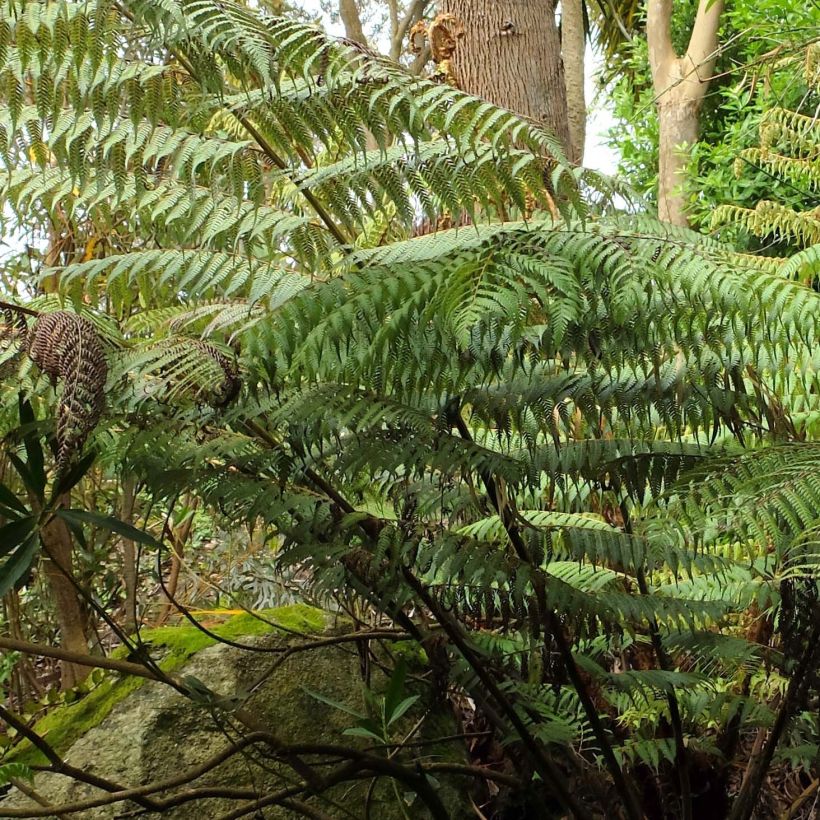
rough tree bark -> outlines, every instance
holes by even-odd
[[[660,219],[676,225],[686,226],[685,196],[681,188],[688,159],[685,147],[693,145],[698,139],[700,110],[714,70],[718,45],[717,36],[725,0],[700,0],[688,47],[683,57],[677,54],[671,41],[671,28],[672,0],[648,0],[647,33],[650,63],[658,109],[660,130],[659,143],[659,182],[658,203]]]
[[[564,62],[568,116],[568,122],[571,146],[570,159],[577,164],[582,164],[584,155],[587,116],[585,94],[585,55],[586,37],[584,21],[584,0],[561,0],[561,48]]]
[[[553,0],[439,0],[439,13],[454,15],[463,25],[463,36],[459,38],[451,63],[455,80],[461,89],[532,119],[553,132],[569,155],[571,145],[568,119],[566,89],[559,34],[555,19]]]

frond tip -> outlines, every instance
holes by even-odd
[[[66,311],[40,314],[26,335],[26,350],[32,362],[51,379],[53,385],[62,380],[63,386],[59,401],[57,423],[57,473],[63,473],[76,453],[80,451],[88,435],[97,426],[105,405],[105,388],[108,372],[108,367],[102,343],[93,324],[82,316]]]

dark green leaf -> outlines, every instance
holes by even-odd
[[[0,528],[0,557],[8,554],[22,543],[34,529],[37,520],[32,516],[15,520]]]
[[[319,693],[304,687],[301,688],[309,695],[315,699],[338,710],[342,711],[363,721],[367,720],[366,716],[356,711],[344,704],[333,700]]]
[[[70,523],[81,524],[85,523],[94,525],[118,534],[127,539],[153,547],[160,547],[161,543],[148,533],[122,521],[114,517],[90,511],[61,509],[56,511],[56,515]]]
[[[27,490],[41,500],[43,499],[43,493],[45,482],[40,482],[36,476],[28,468],[25,462],[21,459],[14,452],[7,451],[6,455],[12,463],[24,484]]]
[[[0,482],[0,506],[11,513],[18,513],[26,515],[28,511],[24,505],[14,494],[8,487]]]
[[[404,659],[400,658],[392,674],[385,696],[385,703],[384,707],[385,715],[385,720],[390,723],[394,712],[398,707],[402,699],[407,671],[407,666]]]
[[[52,500],[69,491],[83,478],[90,468],[95,460],[97,455],[96,451],[90,450],[82,459],[72,466],[68,472],[60,478],[54,487],[52,493]]]
[[[29,428],[24,432],[23,441],[27,458],[27,465],[30,476],[35,481],[38,488],[38,494],[42,495],[46,484],[45,463],[44,455],[38,433],[35,429],[31,429],[32,425],[36,424],[36,417],[30,403],[20,393],[19,400],[19,412],[21,425]]]
[[[25,576],[34,561],[39,550],[39,533],[32,533],[14,552],[6,562],[0,568],[0,598],[16,586],[19,580]]]
[[[403,716],[413,705],[419,699],[420,695],[414,695],[405,699],[398,704],[393,712],[387,719],[388,726]]]
[[[370,721],[367,722],[360,726],[348,728],[343,731],[343,735],[362,737],[369,739],[374,739],[381,742],[385,739],[382,736],[378,731],[377,727]]]

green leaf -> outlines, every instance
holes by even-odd
[[[14,587],[30,568],[39,550],[39,533],[32,533],[25,542],[20,545],[6,562],[0,568],[0,597],[2,597]]]
[[[21,426],[29,428],[24,433],[23,439],[27,460],[27,467],[31,478],[36,484],[38,495],[42,496],[46,483],[45,462],[43,450],[35,427],[37,420],[30,403],[20,394],[18,398],[19,406],[19,414]]]
[[[0,507],[3,507],[4,513],[19,513],[25,515],[29,512],[24,505],[14,494],[8,487],[0,482]]]
[[[366,511],[356,511],[345,515],[342,519],[340,525],[340,529],[345,530],[354,527],[363,521],[367,520],[370,516]]]
[[[387,724],[388,726],[403,716],[419,699],[420,695],[415,695],[407,698],[400,702],[387,720]]]
[[[37,498],[42,500],[45,481],[40,481],[36,475],[30,471],[26,463],[14,453],[7,450],[6,455],[15,468],[26,488],[30,492]]]
[[[86,474],[96,459],[97,453],[92,448],[86,455],[70,468],[66,474],[60,477],[59,481],[55,485],[52,491],[52,501],[71,490]]]
[[[13,521],[0,528],[0,557],[8,554],[22,543],[32,532],[36,524],[36,519],[32,516]]]
[[[355,717],[362,721],[366,721],[368,718],[364,715],[356,711],[344,704],[326,697],[320,693],[314,691],[303,686],[302,689],[309,695],[315,699],[338,710]]]
[[[105,515],[91,511],[59,509],[55,514],[69,523],[81,524],[86,523],[101,527],[117,534],[132,541],[154,547],[160,547],[161,543],[148,533],[122,521],[112,516]]]
[[[14,779],[33,780],[34,774],[32,770],[27,766],[21,763],[16,763],[13,762],[0,765],[0,786],[6,785]]]
[[[388,724],[391,722],[393,714],[400,704],[402,698],[407,672],[407,665],[404,659],[400,658],[392,674],[385,696],[384,707],[385,719]]]
[[[371,729],[364,725],[349,728],[344,730],[342,734],[348,736],[354,736],[377,740],[377,741],[381,742],[385,739],[376,729],[375,724],[370,723],[368,724],[374,727]]]

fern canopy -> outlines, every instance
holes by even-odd
[[[571,748],[581,770],[616,791],[628,815],[644,767],[657,770],[667,791],[696,746],[717,763],[735,733],[777,725],[765,702],[764,662],[784,680],[814,651],[805,613],[781,617],[783,640],[774,651],[750,637],[749,612],[771,620],[798,582],[816,606],[820,484],[816,481],[820,296],[813,287],[818,258],[810,214],[782,216],[775,205],[760,206],[766,229],[797,236],[807,249],[782,264],[741,256],[719,241],[613,209],[609,184],[567,164],[553,138],[533,124],[446,85],[420,78],[312,27],[223,0],[11,2],[0,10],[0,196],[8,225],[49,242],[45,264],[14,281],[32,317],[11,308],[2,346],[16,377],[2,382],[8,402],[22,389],[45,412],[55,402],[34,362],[76,398],[85,381],[20,353],[22,340],[57,321],[96,327],[94,356],[104,356],[77,435],[66,437],[58,414],[59,470],[78,458],[84,440],[140,477],[156,504],[191,492],[232,525],[264,526],[283,566],[309,567],[314,594],[329,602],[348,590],[409,631],[432,654],[443,645],[446,682],[487,705],[494,734],[526,751],[543,787],[580,817],[558,761]],[[765,128],[771,142],[747,158],[789,178],[815,172],[816,135],[796,116],[774,111]],[[817,744],[817,723],[804,691],[787,696],[793,748]],[[726,206],[714,218],[759,224]],[[793,156],[771,154],[777,139],[799,146]],[[640,701],[658,721],[635,712]]]

